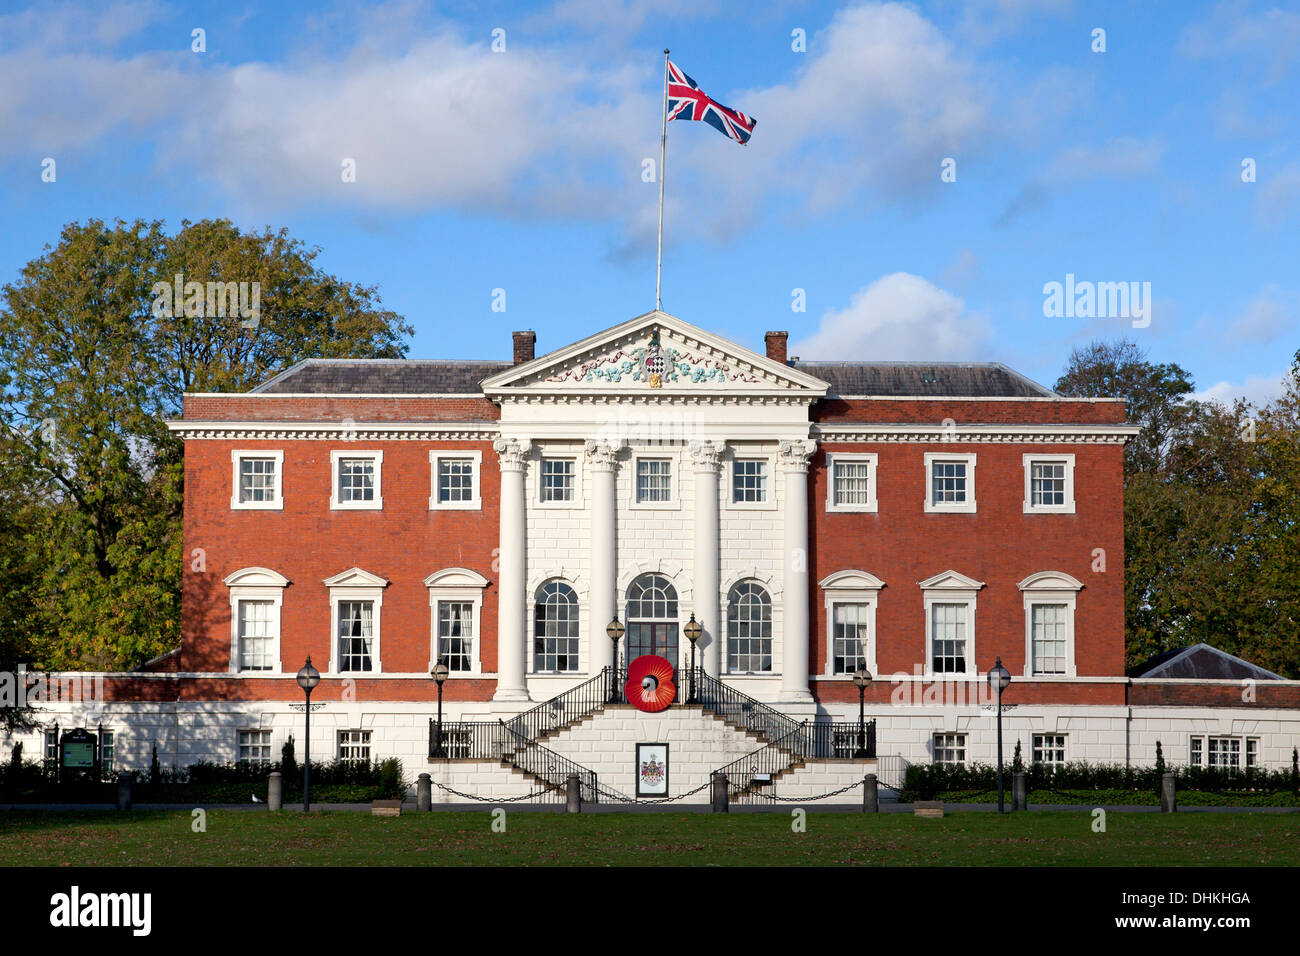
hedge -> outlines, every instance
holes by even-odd
[[[1156,768],[1132,767],[1079,761],[1056,765],[1032,764],[1025,769],[1027,790],[1042,792],[1098,792],[1149,794],[1154,798],[1159,789],[1161,772]],[[1285,794],[1294,798],[1300,790],[1292,770],[1234,769],[1213,769],[1197,767],[1172,767],[1180,800],[1185,793],[1237,795],[1248,794]],[[907,766],[900,801],[939,799],[940,795],[997,792],[997,766],[979,763],[968,764],[915,764]],[[1012,777],[1009,769],[1004,772],[1004,788],[1010,793]],[[1040,802],[1081,802],[1077,800],[1041,800]]]
[[[302,801],[302,764],[295,762],[265,763],[239,762],[218,764],[202,761],[180,770],[162,769],[155,764],[148,773],[130,772],[133,778],[132,801],[138,803],[250,803],[266,799],[269,773],[280,769],[283,776],[283,797],[286,804]],[[403,799],[407,789],[399,759],[391,758],[377,762],[311,761],[312,801],[320,803],[366,802],[376,799]],[[40,762],[25,761],[20,764],[8,763],[0,770],[0,803],[116,803],[116,784],[110,782],[70,781],[61,783]]]

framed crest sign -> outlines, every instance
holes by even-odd
[[[636,797],[666,797],[668,793],[669,767],[669,748],[667,743],[637,743],[636,748]]]

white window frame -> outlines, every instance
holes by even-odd
[[[1068,734],[1052,732],[1032,732],[1030,739],[1030,764],[1039,763],[1044,766],[1058,767],[1069,761],[1069,751]],[[1040,749],[1036,744],[1036,740],[1049,737],[1061,739],[1060,751],[1063,759],[1059,762],[1049,762],[1035,761],[1034,756],[1035,750]],[[1059,749],[1053,747],[1051,749]]]
[[[1258,734],[1218,733],[1205,732],[1188,735],[1188,761],[1189,765],[1205,769],[1210,769],[1209,752],[1210,739],[1223,740],[1234,740],[1238,742],[1240,762],[1235,769],[1244,771],[1248,766],[1258,769],[1264,768],[1260,759],[1260,738]],[[1192,741],[1200,740],[1200,762],[1193,762]],[[1253,741],[1255,762],[1251,764],[1247,763],[1250,752],[1250,746]]]
[[[585,507],[583,493],[585,455],[580,447],[569,448],[555,448],[539,449],[537,456],[531,463],[531,469],[534,487],[531,497],[534,506],[541,509],[579,510]],[[573,496],[571,500],[543,500],[543,476],[542,472],[544,460],[568,460],[573,462]]]
[[[383,505],[382,492],[383,450],[332,450],[330,453],[331,485],[330,510],[382,510]],[[375,493],[373,501],[341,501],[340,496],[340,483],[339,464],[342,459],[368,459],[374,461]]]
[[[1075,456],[1071,454],[1037,454],[1027,453],[1022,456],[1024,475],[1024,489],[1023,514],[1072,514],[1076,513],[1074,481]],[[1061,505],[1032,505],[1032,467],[1034,463],[1065,464],[1065,502]]]
[[[325,673],[332,676],[363,677],[382,674],[382,613],[383,593],[389,582],[379,576],[355,567],[323,581],[329,592],[329,622],[328,631],[330,642],[329,667]],[[339,672],[338,667],[339,644],[338,625],[338,604],[348,601],[373,601],[373,642],[371,655],[372,667],[369,671],[355,671]]]
[[[341,763],[344,759],[343,754],[343,736],[354,734],[365,735],[366,758],[365,762],[374,763],[374,741],[372,729],[366,728],[344,728],[336,731],[336,757]],[[349,762],[364,762],[356,758],[347,758]],[[360,746],[359,742],[353,746]]]
[[[629,502],[629,507],[634,510],[681,510],[681,482],[682,472],[680,454],[665,449],[661,454],[648,450],[643,452],[636,452],[631,455]],[[670,498],[665,501],[638,501],[638,475],[640,462],[649,460],[669,462],[669,482]]]
[[[1038,680],[1062,680],[1077,677],[1075,646],[1075,622],[1077,593],[1085,586],[1072,576],[1060,571],[1042,571],[1031,575],[1017,584],[1021,591],[1025,620],[1025,652],[1023,677]],[[1032,607],[1037,604],[1052,605],[1065,605],[1066,650],[1066,674],[1035,674],[1033,670],[1033,634]]]
[[[775,510],[777,506],[776,474],[775,459],[773,455],[762,453],[747,453],[742,449],[737,449],[725,465],[725,501],[728,508],[735,510]],[[764,463],[765,495],[764,500],[756,502],[739,502],[735,500],[735,474],[734,467],[736,462],[759,461]]]
[[[242,746],[242,737],[246,734],[254,734],[265,735],[267,751],[266,760],[248,761],[259,765],[272,763],[274,754],[272,732],[269,728],[255,727],[239,727],[236,732],[236,762],[241,761],[240,753]]]
[[[948,453],[928,452],[924,454],[925,477],[924,488],[926,513],[977,513],[976,474],[977,453]],[[933,464],[948,462],[962,462],[966,464],[966,501],[958,503],[933,503]]]
[[[288,579],[273,570],[261,567],[248,567],[236,571],[224,578],[223,582],[228,588],[231,613],[231,640],[228,672],[233,675],[245,675],[253,677],[276,675],[284,673],[281,652],[282,628],[282,609],[284,588],[290,583]],[[266,601],[272,603],[275,626],[275,637],[272,647],[272,658],[275,665],[269,670],[240,670],[239,625],[239,604],[244,601]]]
[[[926,635],[924,676],[945,680],[975,678],[979,673],[976,661],[976,629],[977,592],[984,587],[984,582],[977,581],[955,571],[950,570],[918,583],[923,592]],[[962,672],[935,672],[933,665],[934,657],[933,608],[934,604],[966,604],[966,670]]]
[[[482,653],[483,643],[482,618],[483,592],[490,582],[475,571],[461,567],[450,567],[433,573],[426,577],[423,582],[428,591],[431,617],[429,671],[437,664],[439,603],[470,603],[472,607],[473,644],[469,671],[450,671],[449,679],[480,676],[484,673],[482,666]]]
[[[586,618],[584,612],[586,605],[585,595],[579,588],[577,583],[569,578],[556,574],[543,577],[530,588],[527,617],[528,653],[529,675],[564,677],[584,675],[588,664],[586,642]],[[571,588],[575,596],[578,626],[578,665],[575,669],[564,671],[543,670],[538,668],[536,647],[537,607],[537,595],[545,586],[554,582],[562,583]]]
[[[240,449],[231,451],[232,471],[232,490],[230,506],[232,510],[283,510],[283,478],[284,454],[283,450],[269,450]],[[239,501],[240,483],[240,461],[246,458],[271,459],[275,461],[274,499],[267,501],[255,501],[243,502]]]
[[[878,513],[877,485],[878,457],[877,453],[827,453],[826,458],[827,490],[826,509],[827,513]],[[869,464],[868,475],[868,502],[861,504],[839,504],[835,498],[835,467],[837,463],[865,463]]]
[[[967,733],[958,731],[936,731],[931,734],[931,750],[932,764],[939,765],[965,766],[970,762],[969,749],[969,737]],[[945,749],[961,749],[962,759],[957,761],[939,760],[939,748],[937,740],[938,737],[957,738],[960,742],[945,747]]]
[[[876,627],[876,615],[880,588],[884,588],[884,582],[873,575],[860,570],[845,570],[831,574],[819,582],[819,587],[823,590],[826,613],[826,658],[823,676],[833,680],[852,680],[852,673],[838,674],[833,673],[834,653],[834,604],[866,604],[868,634],[867,651],[865,659],[867,669],[878,676],[877,657],[878,637]]]
[[[431,489],[429,503],[429,510],[482,510],[481,491],[482,451],[476,450],[436,449],[429,452]],[[471,499],[464,501],[455,501],[441,502],[439,496],[439,463],[443,460],[472,460],[472,480]]]

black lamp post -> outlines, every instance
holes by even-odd
[[[1008,670],[1002,666],[1000,656],[996,661],[995,667],[988,672],[987,678],[990,686],[996,694],[997,718],[997,745],[998,813],[1004,813],[1003,748],[1002,739],[1002,692],[1011,682],[1011,676]]]
[[[449,668],[443,660],[439,660],[430,673],[437,686],[438,702],[435,743],[435,747],[432,756],[436,758],[446,758],[443,747],[442,716],[443,684],[449,677]]]
[[[625,632],[625,627],[616,616],[607,626],[606,633],[612,643],[611,683],[609,702],[615,704],[618,700],[619,681],[618,676],[618,644]]]
[[[873,679],[873,675],[866,667],[865,660],[859,659],[857,668],[853,675],[853,682],[859,691],[860,703],[858,735],[858,745],[853,757],[860,759],[869,757],[865,743],[865,691]]]
[[[311,706],[310,697],[312,690],[320,683],[320,674],[312,665],[310,656],[308,656],[304,666],[297,674],[297,682],[306,695],[305,714],[304,792],[304,813],[310,812],[310,720]]]
[[[689,698],[686,703],[696,703],[695,658],[696,644],[703,632],[702,626],[696,620],[693,612],[689,621],[684,628],[684,633],[690,643],[691,651]]]

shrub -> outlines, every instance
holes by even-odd
[[[382,761],[379,765],[379,786],[381,799],[403,799],[406,794],[407,787],[403,777],[401,761],[397,758],[391,757]]]

